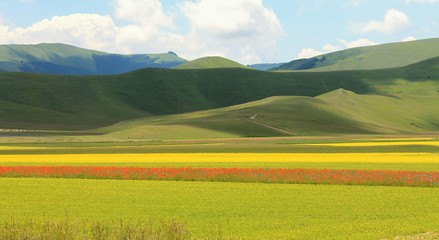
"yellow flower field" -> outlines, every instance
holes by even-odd
[[[0,155],[0,163],[12,163],[16,162],[32,164],[33,163],[121,163],[125,162],[134,163],[164,162],[173,163],[177,163],[192,162],[196,163],[209,162],[277,162],[281,163],[296,162],[348,162],[381,163],[439,163],[439,154],[425,153],[163,153],[157,154],[59,154],[37,155]]]
[[[324,146],[343,147],[365,147],[386,146],[407,146],[412,145],[433,146],[439,146],[439,141],[405,141],[401,142],[355,142],[335,143],[319,143],[307,144],[305,145],[318,146]]]

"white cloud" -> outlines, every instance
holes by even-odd
[[[339,50],[340,50],[340,48],[339,46],[335,46],[330,44],[327,44],[322,47],[322,50],[318,50],[313,48],[303,48],[298,54],[296,59],[300,59],[316,57],[317,56],[332,52]]]
[[[115,0],[114,8],[116,17],[120,19],[139,24],[144,26],[148,26],[152,28],[164,27],[170,27],[173,25],[172,18],[164,13],[162,5],[160,0]]]
[[[197,43],[197,49],[192,49],[193,54],[189,53],[190,57],[198,57],[204,55],[212,49],[225,53],[226,57],[231,57],[247,63],[259,61],[261,57],[268,58],[275,48],[276,40],[280,38],[283,34],[282,28],[276,16],[273,11],[263,6],[262,0],[237,0],[233,1],[213,0],[202,0],[196,2],[190,1],[186,1],[181,5],[182,13],[190,22],[191,30],[187,37],[191,41]]]
[[[94,14],[73,14],[65,16],[55,16],[49,19],[45,19],[25,27],[14,27],[10,25],[0,24],[0,44],[17,43],[27,44],[45,42],[59,42],[109,52],[134,53],[147,53],[173,51],[184,57],[191,59],[207,55],[219,55],[230,58],[243,63],[254,63],[263,59],[267,61],[277,59],[276,46],[276,41],[283,36],[283,30],[274,12],[263,5],[262,0],[237,0],[233,1],[213,0],[203,0],[197,1],[187,0],[176,6],[178,9],[171,13],[165,13],[160,0],[113,0],[114,16]],[[173,18],[177,13],[188,21],[189,31],[181,33],[176,33]]]
[[[3,42],[7,43],[5,42],[8,42],[3,40],[4,37],[5,39],[6,40],[6,37],[4,36],[7,36],[9,31],[9,28],[6,26],[2,25],[1,20],[0,23],[0,43]]]
[[[330,44],[327,44],[323,46],[323,49],[325,53],[332,52],[340,50],[340,47],[339,46],[335,46]]]
[[[97,49],[102,49],[108,47],[114,39],[117,29],[111,17],[94,14],[74,14],[66,16],[56,16],[50,19],[45,19],[34,24],[28,27],[21,27],[10,29],[5,26],[0,26],[0,32],[3,32],[0,36],[0,43],[29,43],[52,42],[59,42]]]
[[[50,19],[44,19],[29,26],[23,27],[9,28],[0,24],[0,43],[12,43],[33,44],[43,42],[58,42],[75,45],[76,46],[111,52],[131,53],[154,52],[161,52],[173,50],[170,45],[176,39],[173,35],[162,30],[164,28],[172,27],[172,19],[166,16],[161,8],[161,4],[159,0],[148,0],[144,1],[136,0],[116,0],[114,4],[115,17],[123,22],[118,25],[112,16],[95,14],[73,14],[65,16],[55,16]],[[132,19],[128,16],[134,16]]]
[[[362,38],[360,38],[360,39],[352,41],[348,41],[340,39],[338,40],[342,45],[343,43],[344,48],[353,48],[357,47],[370,46],[378,44],[378,43],[372,41],[368,39]]]
[[[301,50],[297,57],[297,59],[310,58],[320,55],[324,54],[324,52],[316,50],[312,48],[305,48]]]
[[[119,30],[117,34],[115,46],[116,44],[123,53],[137,53],[151,51],[166,51],[167,41],[163,38],[168,35],[167,29],[174,26],[172,17],[164,12],[163,7],[160,0],[114,0],[114,7],[115,17],[119,20],[125,21],[127,24],[118,26]],[[158,39],[166,41],[161,43],[158,40]]]
[[[297,56],[297,59],[310,58],[321,55],[327,53],[336,51],[340,50],[340,47],[329,44],[325,44],[322,48],[322,50],[318,50],[311,48],[307,48],[301,49],[301,50]]]
[[[423,4],[434,4],[439,2],[439,0],[406,0],[405,2],[408,4],[416,3]]]
[[[378,44],[370,40],[363,38],[353,41],[348,41],[340,39],[337,41],[342,44],[342,46],[338,46],[329,44],[325,44],[322,48],[322,50],[318,50],[311,48],[305,48],[300,51],[297,57],[297,59],[308,58],[314,57],[316,56],[341,50],[348,48],[350,48],[375,45]]]
[[[410,37],[407,37],[401,40],[402,42],[413,41],[418,40],[414,37],[412,36],[408,36]]]
[[[361,33],[379,32],[389,34],[397,31],[404,28],[409,25],[410,21],[409,17],[404,13],[400,11],[393,9],[389,9],[386,13],[383,21],[379,21],[373,20],[367,23],[355,23],[351,25],[351,32],[363,34]]]

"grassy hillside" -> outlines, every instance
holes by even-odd
[[[266,136],[311,135],[382,133],[419,133],[439,130],[439,93],[421,97],[413,96],[399,96],[359,95],[343,89],[339,89],[316,97],[300,97],[294,96],[272,97],[261,100],[225,108],[184,114],[138,119],[120,123],[100,130],[101,133],[108,133],[108,136],[121,137],[163,139],[180,138],[233,137]]]
[[[115,123],[120,121],[139,117],[180,113],[231,106],[259,100],[273,96],[305,96],[314,97],[341,88],[360,94],[395,95],[400,98],[415,98],[416,106],[435,105],[435,97],[439,90],[439,57],[401,68],[365,71],[277,73],[235,68],[231,69],[202,69],[190,70],[168,69],[145,69],[121,75],[107,76],[68,76],[15,73],[0,73],[0,128],[53,129],[90,129]],[[286,105],[296,104],[299,112],[305,112],[313,108],[328,107],[321,103],[322,99],[299,98]],[[265,130],[267,135],[278,131],[256,124],[252,127]],[[228,121],[223,123],[233,128],[241,128],[241,122]],[[251,129],[243,132],[227,131],[227,134],[236,134],[251,135],[255,131]],[[245,112],[246,119],[253,114],[258,114],[261,120],[261,112]],[[322,113],[310,112],[310,116],[324,114]],[[434,126],[426,124],[428,130]],[[285,130],[295,133],[296,129]],[[396,131],[401,130],[398,124]],[[400,106],[396,103],[391,106]],[[416,124],[415,120],[409,120]],[[217,131],[223,131],[221,127]]]
[[[379,69],[399,67],[411,64],[431,58],[439,56],[439,38],[431,39],[394,43],[348,49],[327,54],[308,59],[301,59],[292,61],[273,69],[274,70],[299,70],[314,69],[318,71],[356,70],[363,69]]]
[[[58,74],[78,74],[82,75],[91,74],[114,74],[127,72],[146,67],[159,67],[170,68],[185,62],[186,60],[182,59],[172,52],[160,54],[144,54],[128,55],[112,54],[91,50],[79,48],[72,46],[58,43],[52,44],[43,43],[35,45],[0,45],[0,72],[28,72]]]
[[[213,56],[209,57],[205,57],[184,63],[175,67],[177,69],[202,69],[221,68],[249,68],[247,67],[234,61],[224,58],[216,56]]]

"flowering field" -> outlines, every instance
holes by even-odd
[[[347,163],[384,163],[439,163],[439,154],[419,152],[417,153],[390,153],[387,152],[383,153],[168,153],[124,154],[24,154],[0,155],[0,164],[7,163],[22,163],[26,165],[34,163],[44,163],[48,164],[57,163],[62,163],[66,164],[73,163],[87,163],[108,164],[106,163],[116,164],[125,162],[133,164],[142,163],[196,163],[211,162],[226,163],[237,162],[250,163],[254,162],[277,163],[316,162]]]
[[[144,143],[118,143],[114,146],[106,143],[51,143],[0,146],[0,200],[2,207],[0,214],[0,225],[14,219],[20,224],[32,219],[36,222],[57,221],[67,218],[92,226],[95,220],[111,228],[118,225],[121,219],[130,225],[151,220],[168,222],[174,220],[187,224],[187,229],[197,238],[207,238],[218,233],[223,234],[223,238],[252,239],[392,239],[396,236],[416,236],[420,234],[439,232],[439,212],[435,210],[439,200],[439,154],[437,140],[382,139],[377,143],[362,141],[347,144],[335,142],[297,142],[288,139],[269,144],[260,140],[252,142],[245,141],[220,144],[200,144],[195,147],[185,143],[152,142]],[[272,152],[255,153],[245,149],[268,150]],[[175,153],[181,149],[189,151]]]
[[[118,167],[102,167],[84,166],[80,167],[70,166],[0,166],[0,177],[36,177],[59,178],[107,179],[138,180],[162,180],[185,181],[205,181],[228,182],[276,183],[305,184],[330,184],[355,185],[409,186],[439,187],[439,172],[394,171],[382,170],[340,170],[318,169],[278,169],[244,168],[193,168],[189,167],[183,168],[162,167],[158,168]]]

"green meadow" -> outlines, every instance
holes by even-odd
[[[439,212],[434,210],[439,202],[439,189],[421,188],[387,187],[296,185],[192,182],[128,181],[106,180],[38,179],[0,179],[2,209],[0,216],[1,221],[25,221],[30,219],[43,221],[47,219],[62,220],[67,217],[72,221],[82,222],[99,221],[117,225],[121,220],[133,223],[139,222],[176,220],[186,223],[194,238],[206,238],[220,230],[224,239],[338,239],[342,238],[357,239],[380,239],[414,235],[439,229]]]

